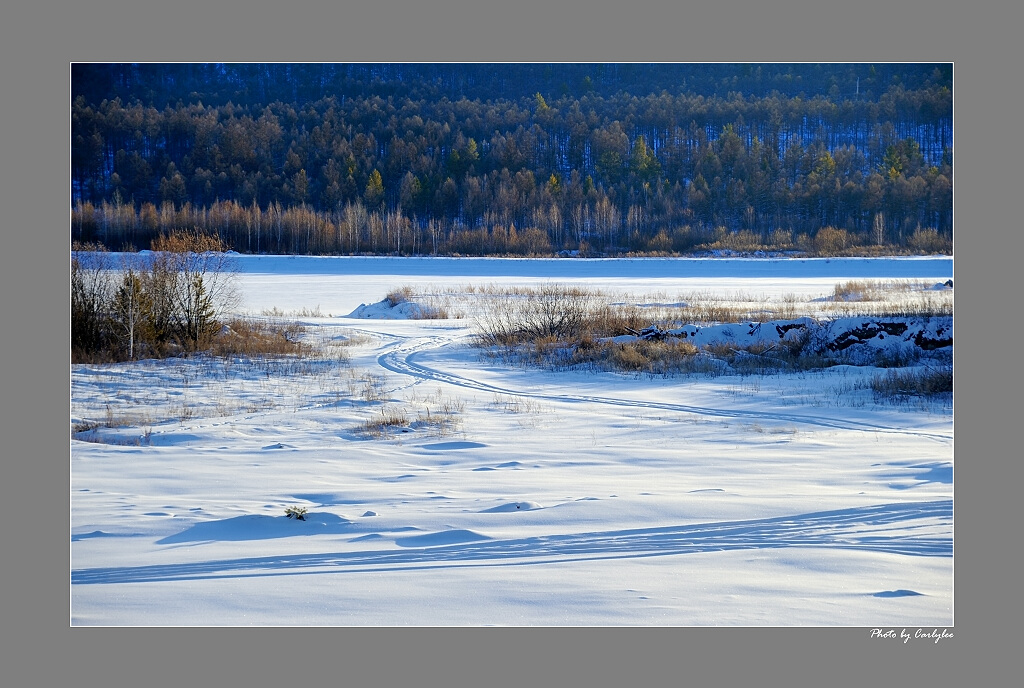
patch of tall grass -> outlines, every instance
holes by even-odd
[[[300,336],[305,332],[305,328],[295,323],[279,323],[251,318],[235,318],[226,322],[212,341],[209,353],[215,356],[225,357],[230,356],[302,356],[311,353],[311,347],[300,340]]]
[[[951,364],[936,367],[924,366],[889,370],[872,378],[870,384],[871,391],[876,401],[904,402],[914,398],[932,398],[953,394],[953,368]]]

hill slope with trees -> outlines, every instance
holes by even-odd
[[[870,65],[404,64],[227,65],[215,64],[72,65],[71,140],[71,240],[141,248],[178,228],[198,229],[240,252],[547,255],[564,250],[595,254],[691,252],[716,248],[794,250],[823,254],[881,251],[950,251],[952,238],[952,66],[947,64]]]

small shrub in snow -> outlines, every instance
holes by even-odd
[[[301,507],[287,507],[285,510],[286,518],[293,518],[297,520],[305,520],[305,516],[307,513],[307,508]]]

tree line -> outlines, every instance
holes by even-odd
[[[607,253],[665,250],[686,250],[745,233],[765,247],[782,237],[812,242],[823,227],[844,231],[852,244],[904,247],[930,229],[948,244],[952,235],[952,77],[947,65],[885,65],[886,80],[871,66],[653,66],[646,81],[641,66],[543,65],[512,66],[82,65],[73,70],[72,137],[72,239],[143,248],[172,226],[198,228],[238,251],[320,253],[506,253],[524,255],[579,250]],[[796,79],[820,90],[791,96],[776,88],[761,96],[720,89],[748,83],[785,87]],[[462,91],[491,93],[491,99],[439,96],[459,84]],[[611,89],[625,70],[634,76],[633,93]],[[561,79],[574,85],[546,93],[524,90],[537,83],[549,87]],[[293,76],[280,84],[266,76],[285,69]],[[675,90],[646,91],[675,77]],[[685,84],[704,84],[702,93]],[[118,96],[96,101],[102,92]]]

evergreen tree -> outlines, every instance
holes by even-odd
[[[371,208],[376,208],[384,201],[384,190],[382,178],[380,173],[376,168],[371,173],[365,188],[363,196],[367,206]]]

